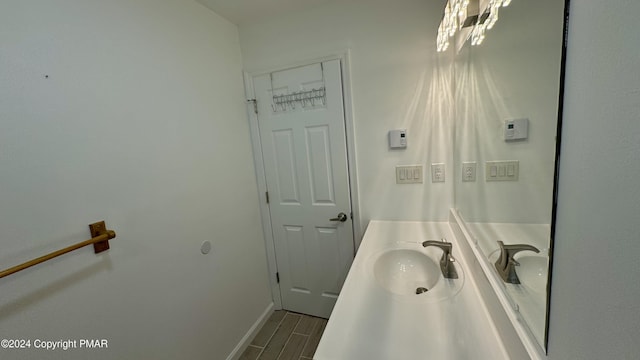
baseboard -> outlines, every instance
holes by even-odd
[[[244,351],[250,344],[258,332],[270,317],[274,310],[274,304],[275,303],[271,302],[262,314],[251,327],[245,335],[236,346],[229,355],[226,360],[238,360]]]

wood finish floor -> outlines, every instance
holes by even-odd
[[[250,345],[241,356],[239,360],[307,360],[312,359],[319,342],[327,323],[326,319],[319,318],[291,312],[284,310],[276,310],[258,333]]]

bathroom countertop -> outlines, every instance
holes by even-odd
[[[444,238],[453,244],[453,254],[464,273],[469,274],[465,262],[475,260],[461,258],[457,243],[447,222],[371,221],[353,263],[314,357],[317,360],[335,360],[440,359],[447,360],[490,359],[494,360],[508,359],[507,353],[479,295],[471,276],[463,276],[464,283],[461,290],[453,297],[442,300],[426,297],[410,297],[391,294],[378,285],[371,274],[371,259],[382,250],[399,246],[403,248],[414,246],[420,250],[422,241]]]

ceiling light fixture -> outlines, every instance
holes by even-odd
[[[480,45],[484,40],[486,30],[493,28],[499,17],[499,8],[508,6],[512,0],[448,0],[445,6],[443,17],[439,26],[436,44],[438,52],[442,52],[448,49],[451,38],[458,34],[456,41],[456,50],[459,51],[467,39],[471,38],[471,46]]]

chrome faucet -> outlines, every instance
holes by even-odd
[[[515,270],[515,266],[521,265],[513,258],[515,254],[521,251],[532,251],[539,254],[539,250],[535,247],[527,244],[518,244],[506,245],[501,241],[497,241],[500,248],[500,255],[498,259],[495,263],[495,267],[502,279],[507,283],[516,284],[521,284]]]
[[[422,242],[423,247],[434,246],[438,247],[443,250],[443,254],[440,260],[440,268],[442,273],[445,278],[455,279],[459,278],[457,272],[453,263],[455,260],[451,255],[452,247],[452,243],[444,241],[446,240],[442,238],[442,241],[430,240]]]

